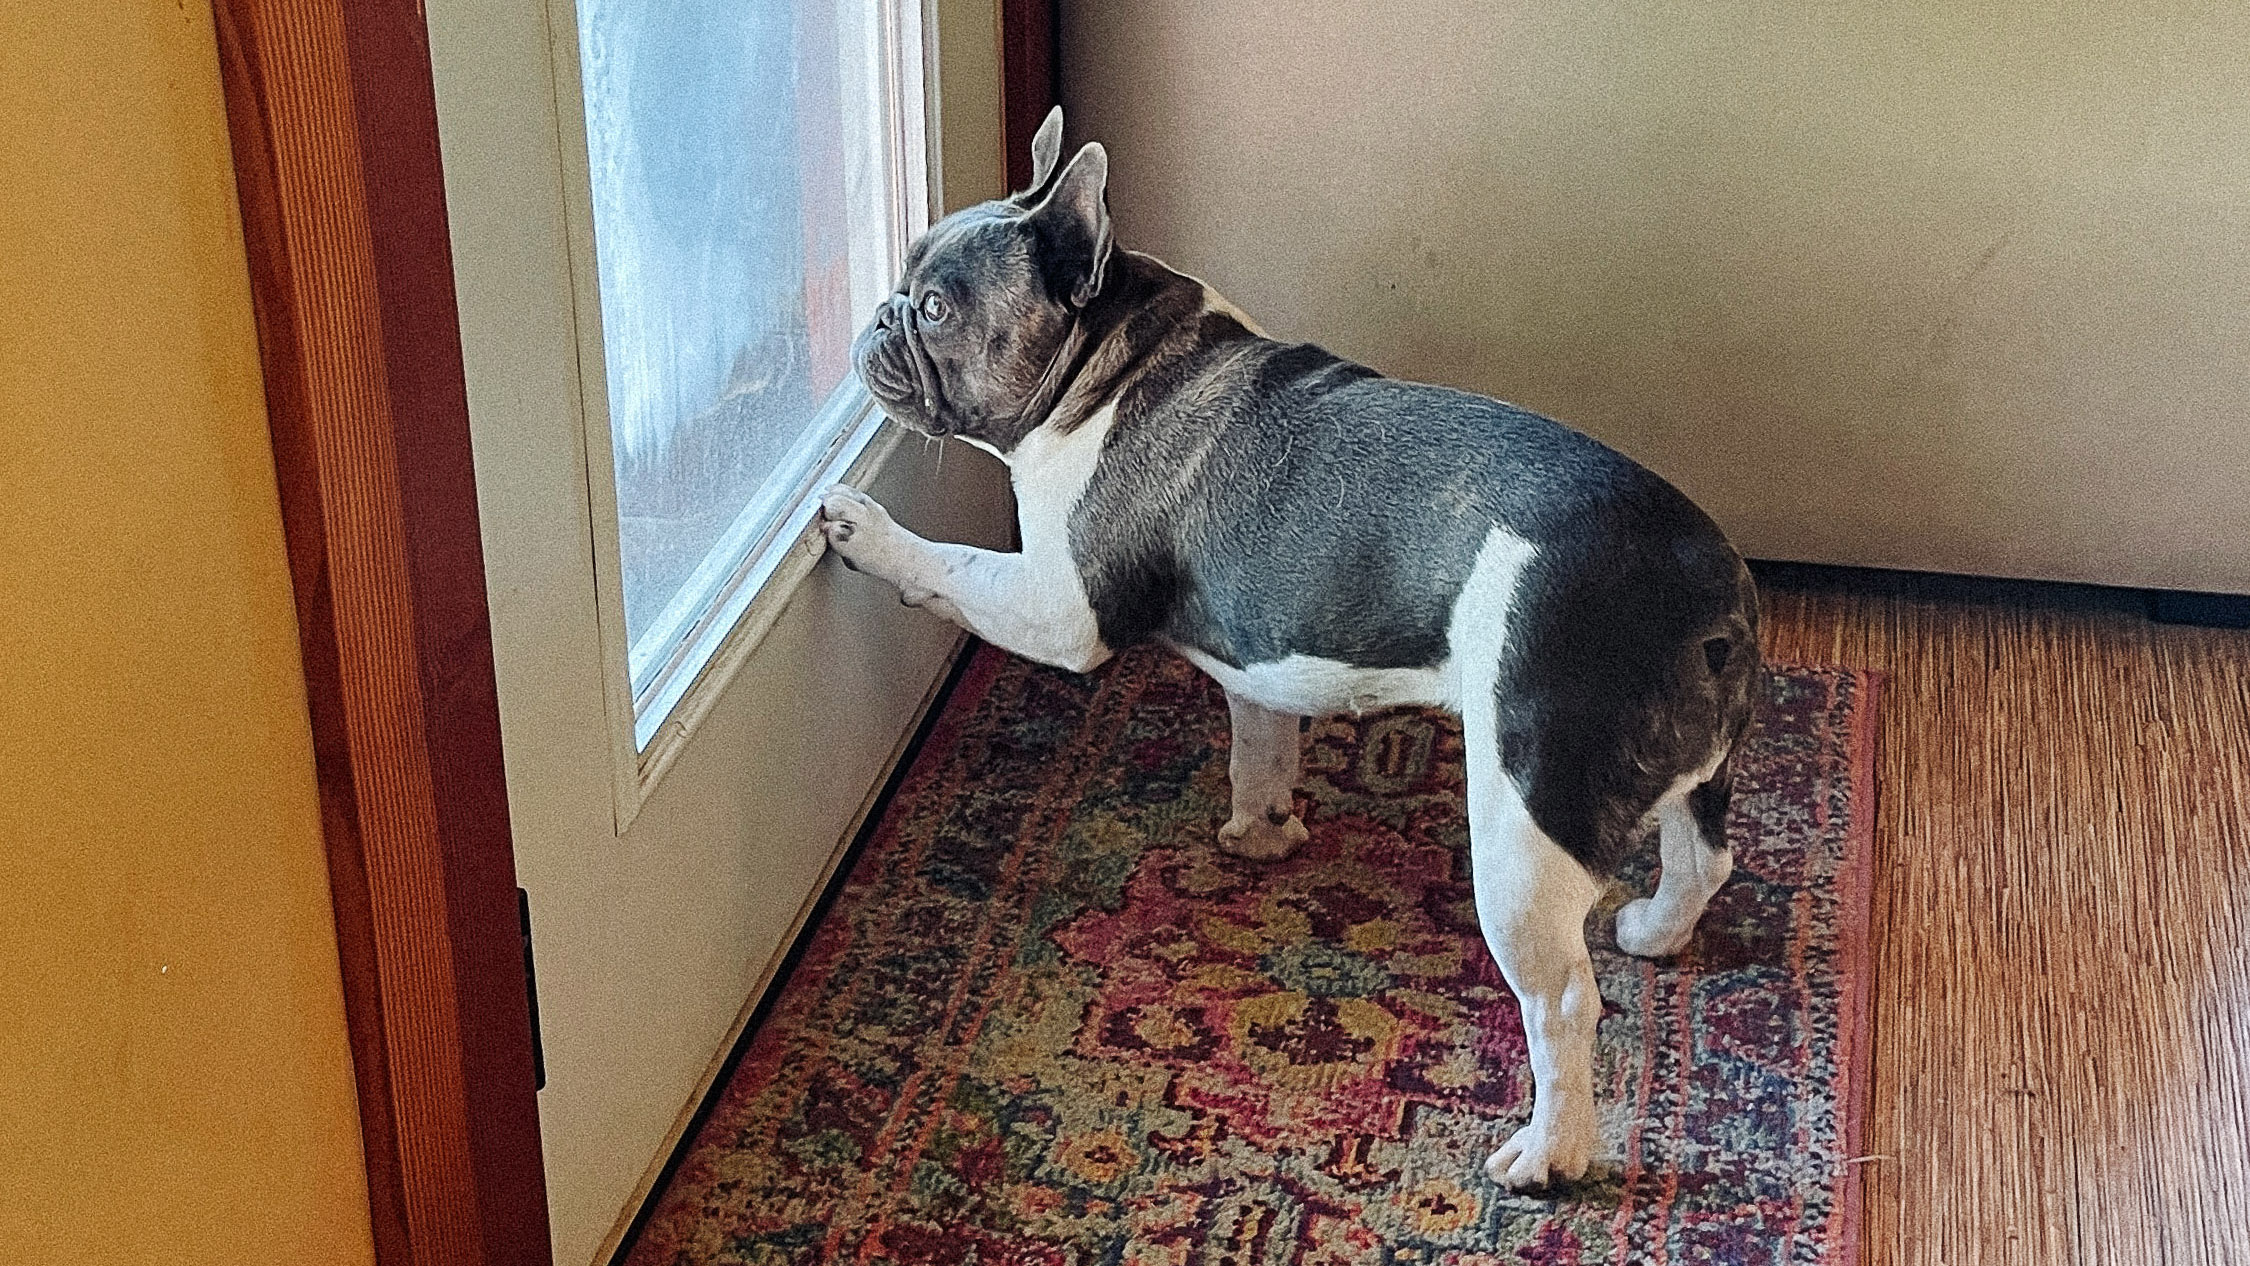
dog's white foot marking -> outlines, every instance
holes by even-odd
[[[894,520],[878,502],[859,490],[843,485],[835,485],[822,492],[820,499],[821,528],[830,545],[851,561],[858,561],[857,555],[869,555],[884,548],[884,538],[898,531]]]
[[[1231,817],[1217,832],[1220,850],[1248,859],[1268,861],[1286,857],[1308,838],[1308,831],[1294,811],[1294,789],[1299,777],[1301,740],[1298,716],[1269,709],[1229,687]]]
[[[1615,924],[1615,940],[1621,951],[1644,958],[1665,958],[1687,949],[1706,906],[1732,873],[1732,855],[1719,840],[1707,840],[1685,800],[1691,789],[1714,772],[1708,767],[1682,778],[1653,810],[1659,824],[1662,867],[1657,891],[1651,897],[1635,899],[1619,909]]]
[[[1266,861],[1284,859],[1308,838],[1309,834],[1300,817],[1277,808],[1269,808],[1256,815],[1238,814],[1218,829],[1218,844],[1222,851],[1248,859]]]
[[[900,586],[902,603],[919,606],[933,595],[930,587],[915,580],[915,547],[924,543],[919,538],[899,527],[882,505],[864,493],[844,485],[831,486],[820,497],[820,527],[830,547],[848,566]]]
[[[1514,1191],[1532,1190],[1582,1178],[1590,1165],[1597,1132],[1590,1103],[1559,1114],[1566,1119],[1559,1123],[1535,1117],[1488,1158],[1484,1172],[1493,1181]]]
[[[1626,953],[1643,958],[1664,958],[1680,954],[1692,939],[1694,925],[1690,923],[1683,927],[1665,922],[1653,899],[1642,897],[1628,902],[1618,910],[1615,928],[1617,946]]]

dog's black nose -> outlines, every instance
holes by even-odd
[[[896,330],[900,323],[900,305],[896,296],[882,303],[876,317],[876,326],[887,333]]]

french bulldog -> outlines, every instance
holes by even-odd
[[[1301,718],[1411,704],[1453,709],[1463,723],[1473,893],[1483,936],[1521,1007],[1536,1092],[1531,1118],[1488,1158],[1487,1175],[1514,1190],[1582,1177],[1598,1142],[1591,1056],[1601,1007],[1584,932],[1606,877],[1654,831],[1662,865],[1655,894],[1624,904],[1614,922],[1620,948],[1648,958],[1679,953],[1732,864],[1724,832],[1733,756],[1750,725],[1759,679],[1756,590],[1739,554],[1691,500],[1642,466],[1559,422],[1480,395],[1391,379],[1309,344],[1277,342],[1204,283],[1112,242],[1105,149],[1090,142],[1060,169],[1061,110],[1036,133],[1032,188],[946,216],[910,248],[903,280],[854,345],[857,373],[890,418],[933,436],[955,436],[1006,463],[1017,499],[1020,553],[929,541],[899,526],[875,500],[841,485],[821,495],[822,532],[844,562],[996,646],[1046,664],[1090,672],[1119,649],[1155,639],[1177,650],[1223,686],[1231,715],[1231,817],[1217,829],[1217,847],[1250,859],[1280,859],[1308,837],[1295,805]]]

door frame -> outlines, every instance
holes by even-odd
[[[550,1261],[528,1005],[473,472],[426,35],[415,0],[215,0],[215,22],[304,668],[377,1261],[386,1266]]]
[[[382,1266],[547,1265],[551,1258],[526,979],[428,34],[417,0],[214,0],[215,25],[304,668],[377,1262]],[[1000,0],[1003,130],[1010,173],[1028,157],[1028,132],[1057,98],[1057,0]]]

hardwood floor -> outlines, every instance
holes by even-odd
[[[1868,1142],[1868,1266],[1993,1263],[2233,1264],[2250,1254],[2250,632],[2151,624],[2135,592],[1826,569],[1763,567],[1766,649],[1775,660],[1867,666],[1887,672],[1879,769],[1875,1062]]]

